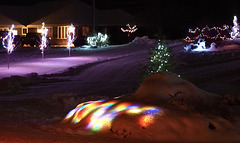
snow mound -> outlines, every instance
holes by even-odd
[[[135,37],[135,38],[132,42],[132,43],[137,44],[146,44],[151,45],[155,43],[156,43],[156,41],[148,38],[148,36],[144,36],[142,37]]]
[[[71,93],[63,93],[61,94],[55,94],[51,96],[48,96],[44,98],[43,99],[44,102],[49,104],[50,105],[54,107],[60,108],[64,110],[69,110],[75,107],[80,103],[87,102],[85,101],[93,100],[106,99],[109,97],[103,96],[99,96],[93,95],[95,96],[91,95],[93,96],[79,97],[78,95]]]
[[[216,114],[210,114],[209,110],[217,110],[216,107],[220,105],[218,96],[204,91],[198,88],[191,83],[178,77],[177,75],[170,73],[159,73],[148,76],[132,97],[128,97],[117,100],[107,100],[86,102],[79,105],[74,109],[69,112],[64,121],[64,130],[75,133],[82,133],[88,129],[93,129],[94,132],[99,131],[112,138],[116,138],[124,140],[124,142],[193,142],[236,142],[240,141],[239,130],[234,125],[234,124]],[[195,109],[190,112],[184,108],[178,108],[181,107],[187,107],[187,109]],[[203,114],[197,111],[205,111],[209,114]],[[107,128],[101,128],[105,126]],[[98,142],[104,142],[104,140]]]
[[[195,109],[198,111],[204,111],[214,109],[218,107],[220,103],[219,102],[219,96],[214,94],[209,93],[198,88],[190,82],[180,78],[175,74],[169,73],[155,73],[157,74],[153,74],[146,78],[131,98],[131,100],[135,100],[152,104],[156,105],[160,105],[168,103],[172,103],[188,109]]]

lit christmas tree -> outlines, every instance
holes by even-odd
[[[170,52],[168,48],[164,43],[163,45],[160,41],[157,46],[152,52],[152,54],[150,64],[147,71],[148,73],[146,74],[149,74],[161,72],[169,72],[173,70],[173,69],[169,62],[170,60]]]
[[[232,28],[232,32],[230,34],[233,40],[234,39],[239,37],[239,23],[237,21],[237,16],[234,16],[233,23],[234,26]]]

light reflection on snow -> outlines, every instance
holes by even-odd
[[[146,127],[154,121],[154,115],[158,114],[162,112],[163,111],[158,108],[153,106],[142,106],[140,105],[127,102],[121,102],[117,100],[108,101],[102,100],[98,100],[100,101],[93,101],[87,102],[80,104],[74,109],[69,112],[66,116],[64,120],[65,121],[70,121],[75,124],[83,122],[87,122],[85,129],[94,131],[98,131],[104,128],[110,128],[112,122],[118,115],[123,114],[133,114],[142,115],[139,119],[139,123],[142,127]]]
[[[4,66],[0,66],[0,78],[3,77],[7,77],[11,76],[16,75],[22,76],[27,74],[34,73],[34,72],[40,74],[47,74],[60,72],[70,67],[78,66],[81,65],[95,61],[96,61],[99,59],[96,57],[80,56],[82,57],[72,57],[52,58],[45,58],[44,63],[39,59],[37,60],[32,60],[20,62],[16,62],[12,64],[10,69],[8,69]]]

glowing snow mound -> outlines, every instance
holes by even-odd
[[[194,85],[188,81],[184,80],[180,78],[175,74],[162,72],[163,73],[159,73],[153,74],[146,78],[131,98],[131,99],[139,101],[153,104],[157,105],[161,105],[161,103],[167,103],[172,102],[176,103],[180,105],[184,105],[190,108],[199,109],[204,107],[205,108],[209,109],[216,104],[217,104],[217,97],[219,96],[204,91],[198,88]]]
[[[112,123],[114,119],[118,116],[122,114],[133,115],[140,115],[139,120],[138,118],[139,126],[140,126],[145,128],[154,121],[154,116],[159,114],[162,113],[162,109],[152,106],[141,106],[141,105],[128,102],[124,102],[116,100],[107,101],[103,100],[98,100],[100,101],[91,101],[79,104],[76,108],[70,111],[66,116],[64,120],[66,122],[70,121],[73,125],[82,126],[83,131],[84,130],[88,130],[95,131],[108,130],[112,128]]]
[[[64,122],[68,126],[64,126],[64,130],[69,130],[75,132],[73,133],[84,131],[104,131],[104,134],[114,137],[112,139],[118,138],[124,142],[206,142],[239,142],[240,138],[239,132],[236,131],[236,127],[227,120],[213,114],[209,116],[194,111],[184,110],[187,108],[179,108],[179,105],[185,105],[194,109],[199,109],[205,107],[205,111],[215,105],[219,106],[216,101],[217,96],[206,92],[198,88],[191,83],[178,77],[177,75],[170,73],[156,73],[158,74],[153,74],[146,78],[142,84],[133,96],[116,100],[107,100],[91,101],[80,104],[66,115]],[[105,138],[99,142],[106,142]],[[177,103],[181,104],[172,104],[172,102]],[[224,112],[223,110],[219,110],[219,112]]]

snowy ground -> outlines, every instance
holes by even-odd
[[[47,50],[45,60],[42,64],[40,51],[37,49],[17,49],[11,56],[10,70],[7,69],[5,52],[1,50],[0,78],[7,77],[13,73],[16,75],[24,75],[35,72],[42,76],[34,74],[28,75],[24,78],[5,78],[0,81],[0,114],[4,116],[0,116],[0,142],[81,142],[142,142],[171,141],[175,142],[179,141],[183,142],[202,141],[200,142],[223,141],[235,142],[240,141],[239,104],[240,71],[239,67],[240,59],[240,50],[237,45],[229,50],[196,53],[192,52],[185,52],[183,48],[184,43],[179,41],[169,41],[169,47],[173,50],[174,58],[174,62],[177,67],[177,72],[184,78],[192,82],[203,89],[214,94],[211,94],[201,90],[184,80],[183,81],[171,75],[163,75],[164,78],[158,78],[160,82],[149,87],[148,80],[139,88],[141,79],[141,70],[149,61],[149,50],[153,46],[145,43],[132,43],[124,45],[114,46],[98,49],[73,48],[71,56],[69,59],[67,49],[60,48]],[[164,114],[157,117],[157,122],[145,130],[139,129],[137,125],[133,125],[136,121],[130,116],[122,116],[117,119],[113,123],[111,131],[90,133],[59,125],[59,121],[63,120],[66,114],[78,104],[89,100],[108,99],[123,95],[128,96],[123,100],[140,102],[144,105],[149,103],[157,106],[163,110]],[[215,101],[215,94],[220,94]],[[224,101],[223,105],[217,103]],[[210,105],[216,102],[210,109]],[[160,97],[155,97],[158,93]]]

